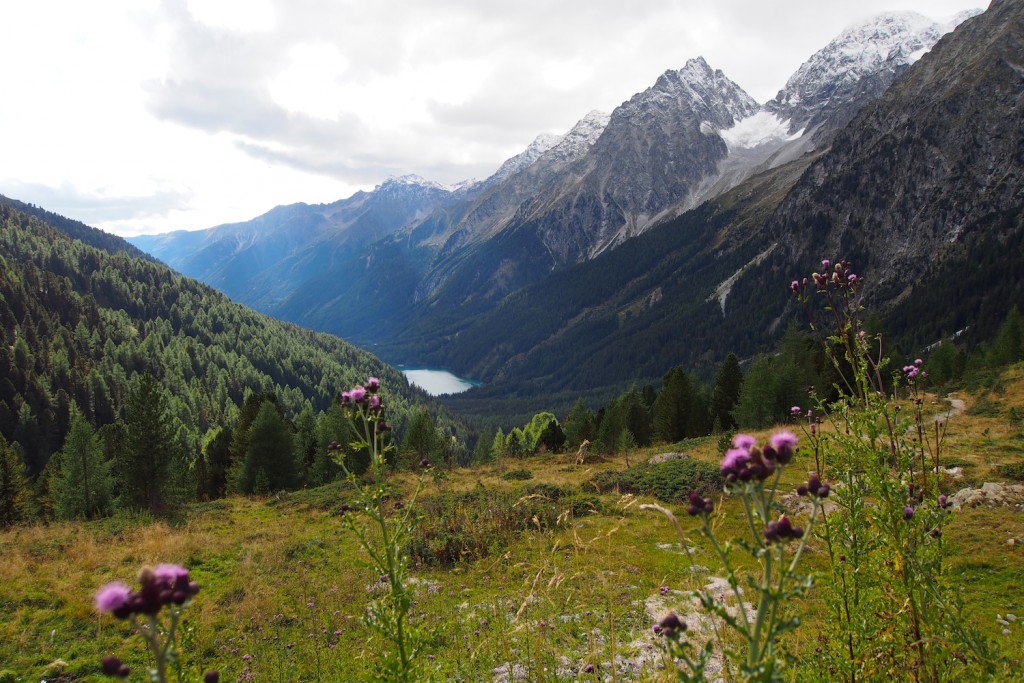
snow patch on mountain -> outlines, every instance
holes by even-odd
[[[742,149],[751,149],[767,145],[776,146],[798,138],[804,133],[802,129],[793,134],[789,133],[790,121],[781,119],[777,114],[762,110],[746,118],[739,120],[730,128],[722,130],[718,133],[725,142],[731,152]]]

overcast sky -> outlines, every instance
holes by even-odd
[[[984,3],[972,0],[539,0],[96,0],[29,0],[2,2],[0,21],[0,192],[121,235],[203,228],[252,218],[279,204],[331,202],[371,188],[392,175],[413,173],[444,183],[487,177],[507,158],[523,150],[540,133],[563,133],[592,109],[609,111],[691,57],[702,56],[761,102],[771,99],[803,61],[851,24],[883,11],[914,10],[938,20]]]

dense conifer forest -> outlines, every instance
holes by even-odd
[[[276,405],[277,427],[306,450],[298,473],[270,485],[293,487],[314,476],[314,443],[344,436],[330,432],[330,415],[338,391],[374,375],[384,381],[391,424],[401,434],[411,408],[426,401],[397,371],[337,338],[275,321],[234,303],[212,289],[116,247],[116,238],[99,249],[63,234],[63,224],[85,227],[64,218],[58,229],[8,204],[0,207],[0,434],[24,463],[25,474],[45,495],[52,456],[73,444],[80,462],[101,446],[120,474],[119,501],[130,506],[160,506],[176,498],[223,493],[224,483],[210,485],[195,481],[227,467],[229,433],[247,418],[251,425],[264,401]],[[177,493],[136,491],[128,479],[135,475],[142,481],[158,472]],[[142,457],[151,460],[150,471],[136,471]],[[79,510],[91,514],[104,508],[97,502]],[[91,443],[90,430],[98,430],[99,440]]]

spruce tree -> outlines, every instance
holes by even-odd
[[[577,448],[585,440],[594,440],[594,416],[586,406],[582,398],[578,398],[566,417],[564,428],[566,439],[566,446],[571,449]]]
[[[238,491],[244,493],[268,493],[276,491],[298,488],[302,480],[302,466],[295,454],[295,442],[291,427],[279,414],[273,402],[266,401],[261,404],[260,409],[249,430],[247,451],[235,486]]]
[[[31,512],[31,496],[25,467],[17,450],[0,437],[0,528],[5,528],[19,522],[29,519]]]
[[[296,454],[304,469],[304,478],[309,481],[317,455],[318,447],[317,420],[311,405],[307,403],[295,420],[295,438]]]
[[[54,456],[56,460],[55,472],[49,481],[51,500],[55,514],[62,519],[89,519],[108,515],[112,510],[112,497],[113,481],[111,473],[111,463],[104,458],[103,444],[96,432],[81,413],[75,409],[71,419],[71,427],[60,452]]]
[[[781,418],[776,409],[776,379],[771,357],[760,355],[752,363],[744,379],[740,393],[739,400],[732,414],[740,428],[762,429],[769,426]]]
[[[661,389],[654,401],[652,409],[652,426],[654,438],[667,443],[676,443],[687,436],[687,423],[692,401],[692,397],[689,379],[681,367],[677,366],[664,375]]]
[[[709,408],[712,420],[716,422],[721,429],[726,431],[735,429],[736,422],[732,415],[732,411],[738,402],[743,381],[743,375],[736,354],[730,353],[722,364],[717,375],[712,394]]]
[[[120,496],[122,504],[132,508],[159,511],[180,501],[181,492],[176,478],[177,468],[172,468],[174,436],[167,415],[167,401],[162,387],[151,374],[146,373],[140,376],[130,397],[126,412],[124,450],[119,453],[117,471],[120,482]]]
[[[422,409],[413,416],[405,432],[400,451],[409,462],[414,464],[423,459],[432,460],[436,458],[439,453],[441,445],[433,419],[427,410]]]
[[[343,470],[334,457],[342,458],[348,471],[357,476],[362,474],[369,468],[369,453],[365,450],[354,451],[351,445],[356,438],[351,422],[345,415],[340,403],[336,402],[320,418],[317,425],[318,437],[318,448],[310,476],[310,485],[322,485],[336,480]],[[336,453],[327,449],[332,444],[338,444],[341,450]]]
[[[494,436],[490,431],[485,431],[478,437],[473,454],[472,463],[476,465],[489,463],[494,461],[494,455],[492,451]]]

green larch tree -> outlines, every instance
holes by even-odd
[[[92,519],[110,514],[113,510],[111,463],[104,458],[103,445],[97,433],[81,413],[75,409],[71,419],[71,427],[61,450],[54,456],[57,460],[53,475],[49,481],[51,501],[54,512],[60,519]]]

